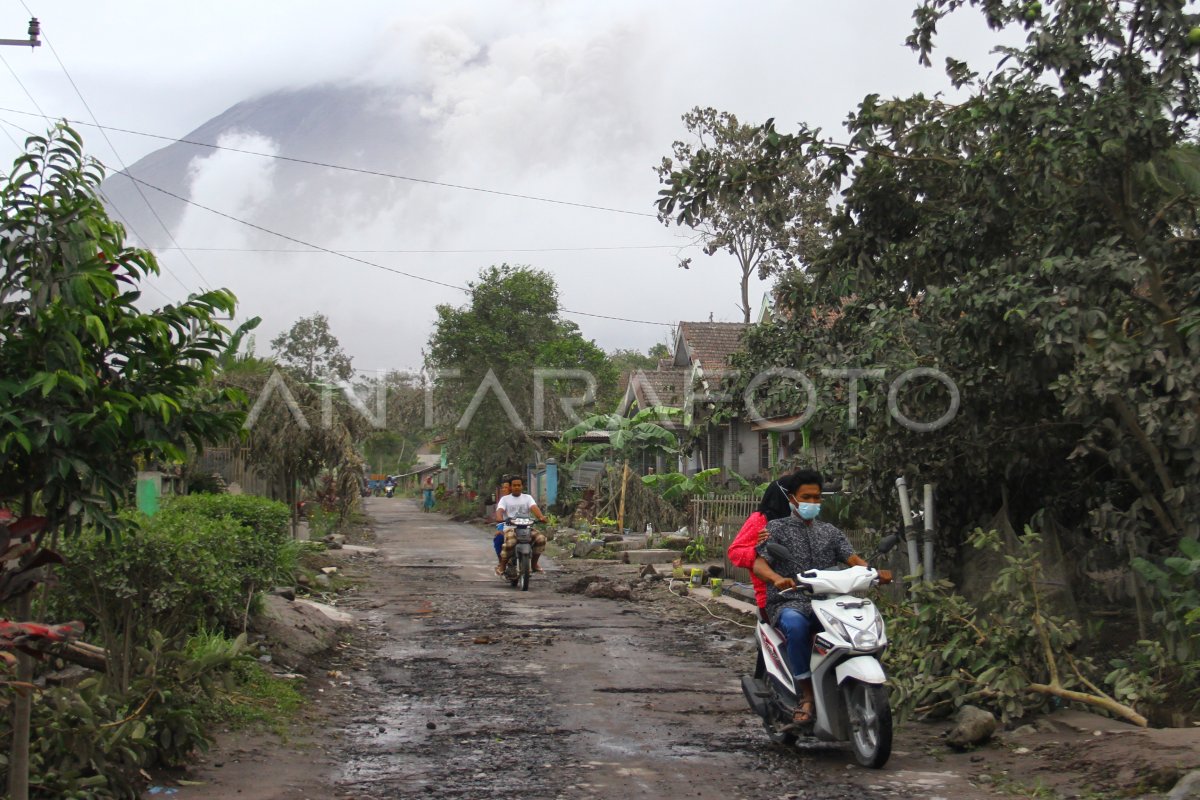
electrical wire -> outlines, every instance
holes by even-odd
[[[17,74],[0,53],[0,61],[3,61],[12,76],[36,108],[41,112],[41,108],[34,97],[21,80]],[[122,218],[123,224],[140,240],[144,242],[146,241],[129,222],[125,220],[123,216],[115,204],[114,205],[106,196],[104,199],[118,216]],[[34,136],[34,133],[8,120],[0,120],[2,122],[24,132],[30,136]],[[187,292],[191,290],[163,264],[163,269],[167,271]],[[13,141],[19,151],[24,151],[25,148]],[[43,113],[39,113],[43,118],[48,119],[50,118]],[[161,294],[166,298],[166,294],[156,289]],[[8,138],[13,139],[10,133]],[[6,134],[9,132],[5,129]]]
[[[97,189],[97,193],[101,198],[118,217],[124,226],[133,229],[124,219],[115,205],[110,199],[105,196],[103,192]],[[143,285],[158,294],[170,303],[177,303],[180,302],[172,298],[151,282],[145,282]],[[33,133],[7,120],[0,119],[0,123],[14,127],[32,136]],[[0,128],[17,146],[19,150],[24,150],[22,146],[17,144],[6,128]],[[185,286],[185,291],[191,291]]]
[[[233,215],[215,209],[137,178],[126,171],[121,171],[127,178],[145,187],[161,193],[208,212],[275,237],[280,238],[313,250],[347,259],[363,265],[411,278],[423,282],[469,293],[469,287],[448,283],[383,265],[355,256],[348,252],[333,250],[265,227]],[[562,308],[561,313],[641,324],[675,327],[672,323],[642,320],[578,311]]]
[[[525,200],[627,215],[658,218],[657,214],[560,199],[447,182],[405,175],[262,152],[127,129],[67,119],[67,122],[113,131],[178,143],[274,159],[294,163],[428,185]],[[32,112],[0,107],[0,111],[36,116]]]
[[[107,169],[115,174],[121,174],[135,183],[214,214],[273,236],[301,245],[307,249],[284,252],[315,252],[342,257],[361,264],[421,281],[469,293],[468,287],[443,282],[386,266],[354,256],[354,252],[421,252],[417,251],[339,251],[319,246],[248,221],[204,205],[137,178],[124,170],[116,171],[100,162]],[[563,314],[631,323],[662,326],[673,328],[673,323],[645,320],[586,312],[565,308],[561,308]],[[166,294],[151,285],[156,292],[170,300]],[[1,118],[0,123],[21,127]],[[119,217],[121,213],[104,197]],[[208,248],[216,251],[224,248]],[[253,248],[247,252],[257,252]],[[177,244],[174,249],[180,249]],[[185,290],[190,290],[184,285]]]
[[[1,53],[0,56],[0,61],[2,61],[14,79],[30,100],[38,111],[38,115],[29,114],[29,112],[20,112],[33,116],[40,116],[46,119],[50,118],[45,114],[36,100],[21,80],[15,71]]]
[[[590,246],[573,247],[521,248],[435,249],[397,249],[341,250],[342,253],[371,254],[468,254],[515,253],[578,252],[663,249],[679,250],[699,246],[695,244],[676,245]],[[300,254],[321,253],[321,250],[305,250],[290,248],[179,247],[157,248],[162,250],[183,249],[192,252],[241,252],[264,253],[293,253]]]
[[[124,171],[126,166],[103,126],[100,125],[97,118],[48,36],[43,31],[42,38],[62,70],[68,81],[96,126],[100,131]],[[149,210],[172,243],[178,245],[171,231],[141,189],[134,185]],[[207,280],[186,252],[180,252],[184,259],[200,279],[202,288],[211,290]],[[163,263],[163,269],[175,279],[189,293],[191,289]],[[23,0],[19,0],[31,17],[35,16]],[[147,241],[138,235],[143,242]]]

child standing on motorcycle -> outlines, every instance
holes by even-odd
[[[509,493],[498,501],[496,511],[496,521],[502,523],[511,518],[525,517],[531,514],[537,519],[544,523],[546,519],[538,507],[533,497],[523,493],[523,479],[514,476],[509,483]],[[504,539],[499,563],[495,569],[497,575],[503,575],[508,561],[516,545],[516,536],[513,527],[506,527],[504,531]],[[546,544],[546,538],[542,533],[534,531],[532,535],[532,556],[531,565],[533,572],[544,572],[538,563]]]

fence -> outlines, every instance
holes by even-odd
[[[734,566],[728,559],[727,550],[748,516],[758,508],[759,499],[756,495],[734,494],[711,494],[692,498],[691,528],[693,537],[700,536],[711,559],[720,558],[728,578],[735,582],[749,584],[751,580],[750,570]],[[909,570],[901,555],[902,545],[886,556],[870,560],[873,566],[891,570],[897,581],[891,585],[880,587],[881,591],[897,601],[903,598],[904,588],[899,578]],[[873,554],[880,538],[879,532],[872,529],[850,529],[843,531],[857,552],[868,558]]]
[[[206,448],[198,458],[194,471],[198,473],[207,474],[215,473],[220,475],[227,485],[237,484],[243,493],[269,497],[273,497],[270,484],[247,464],[249,448]]]

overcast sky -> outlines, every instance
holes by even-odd
[[[168,3],[146,0],[2,0],[0,38],[23,38],[32,11],[52,48],[0,48],[9,69],[0,70],[0,107],[84,121],[106,125],[179,138],[236,103],[277,90],[323,84],[394,86],[405,107],[425,121],[430,172],[413,177],[638,212],[614,213],[410,183],[395,207],[331,219],[327,228],[280,232],[331,249],[485,251],[466,253],[395,253],[361,256],[382,265],[460,286],[493,262],[525,263],[551,272],[559,283],[563,307],[578,312],[665,323],[653,325],[568,314],[600,347],[645,349],[669,335],[669,324],[684,320],[741,321],[737,269],[728,257],[678,249],[690,240],[685,231],[662,226],[652,215],[658,181],[652,169],[685,132],[679,116],[698,104],[732,112],[748,123],[774,117],[785,132],[804,120],[834,133],[865,94],[899,95],[948,89],[941,68],[923,69],[904,45],[915,0],[791,0],[787,2],[552,2],[548,0],[494,0],[469,2],[240,2]],[[194,250],[188,265],[176,251],[158,254],[169,271],[145,297],[157,305],[206,284],[227,286],[239,296],[242,316],[264,316],[256,350],[302,315],[323,312],[359,370],[418,367],[438,303],[462,304],[465,294],[326,254],[234,253]],[[265,207],[286,208],[291,199],[272,191],[273,159],[207,150],[193,164],[192,199],[248,220]],[[173,233],[182,247],[268,247],[266,236],[193,208]],[[973,11],[945,26],[935,64],[948,55],[968,58],[978,70],[991,67],[993,40]],[[79,126],[90,152],[110,165],[131,164],[166,142],[112,131],[111,147],[94,128]],[[332,146],[319,160],[396,172],[394,164],[357,163],[353,140]],[[263,152],[278,151],[272,140],[249,130],[225,143]],[[32,116],[0,111],[0,120],[40,132],[45,125]],[[0,156],[7,166],[17,148],[0,135]],[[693,255],[691,270],[677,269],[679,255]],[[768,287],[755,283],[755,304]],[[314,169],[316,188],[328,172]]]

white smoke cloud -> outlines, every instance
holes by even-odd
[[[190,97],[193,116],[183,124],[130,123],[154,131],[186,130],[234,103],[275,90],[320,84],[359,90],[382,110],[385,130],[354,130],[335,141],[303,138],[320,121],[298,117],[295,140],[277,141],[249,129],[223,144],[459,184],[652,214],[658,184],[652,168],[684,132],[679,116],[695,105],[712,105],[752,123],[776,116],[781,130],[803,120],[837,133],[839,123],[867,91],[900,94],[945,86],[936,71],[921,71],[901,42],[911,25],[909,4],[880,0],[818,5],[773,0],[737,7],[715,2],[617,0],[589,5],[540,1],[357,3],[336,15],[312,0],[224,6],[216,2],[181,13],[190,37],[211,40],[215,49],[181,48],[179,65],[165,57],[170,39],[139,16],[150,50],[122,56],[165,64],[160,78],[120,85],[124,108],[177,109],[167,98]],[[669,323],[684,319],[739,320],[737,273],[727,257],[697,257],[687,273],[676,268],[679,254],[671,249],[518,253],[511,249],[681,245],[679,229],[666,229],[651,216],[619,214],[290,164],[219,151],[193,161],[191,200],[325,247],[352,250],[493,250],[486,253],[374,253],[358,258],[453,285],[464,285],[491,263],[526,263],[554,274],[567,309]],[[335,333],[362,369],[417,366],[439,303],[462,304],[466,295],[334,256],[269,253],[191,254],[211,285],[227,285],[239,295],[243,312],[265,316],[260,342],[316,310],[328,315]],[[194,207],[187,211],[174,235],[185,246],[299,248]],[[648,348],[668,329],[578,316],[584,334],[606,347]],[[99,76],[118,67],[85,64],[76,70]],[[162,5],[139,0],[145,13],[166,14]],[[190,268],[167,254],[173,270],[186,277]],[[767,286],[754,281],[750,296],[756,304]]]

